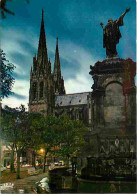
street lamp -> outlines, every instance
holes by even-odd
[[[43,162],[43,157],[45,150],[42,148],[41,147],[39,151],[40,161],[41,165],[44,161]]]
[[[42,147],[40,150],[41,155],[42,154],[44,153],[44,149]]]

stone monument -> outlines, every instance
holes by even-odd
[[[100,61],[96,62],[94,66],[90,66],[91,70],[89,74],[93,77],[94,82],[92,86],[91,101],[90,105],[91,107],[91,131],[89,137],[89,144],[90,150],[88,154],[88,162],[89,169],[83,172],[91,172],[92,176],[96,171],[96,174],[100,174],[103,176],[118,175],[125,174],[130,177],[132,168],[136,167],[131,164],[135,162],[136,134],[136,89],[135,85],[134,78],[136,74],[136,63],[129,58],[125,59],[122,59],[117,56],[116,46],[119,42],[121,35],[119,28],[120,25],[123,25],[123,18],[130,9],[126,9],[125,13],[118,19],[114,21],[111,19],[108,20],[108,23],[103,29],[104,36],[103,37],[103,47],[106,48],[106,52],[107,58],[101,62]],[[130,165],[126,165],[126,161],[129,161]],[[102,27],[104,25],[101,23]],[[89,164],[90,162],[93,164]]]

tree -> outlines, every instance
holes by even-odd
[[[15,147],[14,142],[10,141],[7,141],[7,133],[9,133],[8,130],[9,127],[10,129],[10,126],[8,126],[10,120],[11,121],[13,118],[13,113],[14,115],[16,110],[11,108],[7,106],[6,105],[4,109],[2,109],[2,119],[1,117],[2,127],[3,127],[1,131],[1,136],[4,141],[4,143],[6,146],[11,152],[10,168],[11,173],[12,172],[15,172],[14,165],[14,157]]]
[[[43,123],[45,122],[45,118],[44,118],[43,114],[37,113],[29,113],[28,118],[28,122],[29,124],[28,129],[29,127],[30,141],[30,147],[32,150],[32,164],[35,168],[35,161],[37,153],[37,151],[41,148],[42,144],[42,142],[41,135],[43,131],[43,127],[44,125]]]
[[[43,115],[39,113],[29,113],[25,112],[25,108],[22,104],[19,108],[11,108],[7,106],[6,105],[4,111],[3,109],[2,122],[2,136],[5,141],[6,141],[8,146],[10,146],[11,150],[11,172],[14,172],[14,153],[16,150],[17,156],[17,178],[20,178],[20,156],[22,152],[32,148],[33,152],[33,156],[36,155],[36,152],[40,147],[42,143],[41,140],[41,135],[43,128],[45,119]],[[34,157],[33,161],[34,167],[35,165],[35,157]]]
[[[5,13],[8,13],[14,15],[14,13],[8,9],[6,7],[7,0],[1,0],[1,14],[2,18],[5,18]]]
[[[42,135],[41,137],[45,151],[44,157],[44,161],[43,172],[45,172],[46,168],[45,163],[46,165],[46,162],[47,154],[51,152],[53,149],[54,148],[60,145],[61,141],[60,134],[61,130],[59,129],[61,129],[60,124],[60,120],[57,118],[53,116],[47,116],[44,122]]]
[[[15,149],[17,156],[17,178],[20,178],[20,156],[22,152],[28,150],[26,149],[32,148],[35,153],[42,145],[45,149],[44,158],[44,163],[43,172],[45,172],[46,168],[45,164],[46,160],[48,154],[56,150],[57,153],[62,156],[67,158],[67,161],[69,161],[70,157],[77,153],[81,149],[85,142],[84,139],[84,134],[87,130],[82,123],[83,122],[71,120],[65,115],[63,115],[58,118],[54,116],[50,116],[44,117],[43,114],[37,113],[26,113],[23,104],[18,108],[13,109],[6,106],[6,111],[10,113],[3,116],[2,123],[2,137],[6,140],[13,150],[13,154]],[[34,163],[35,165],[35,158]]]
[[[13,12],[10,10],[6,8],[7,1],[13,1],[11,0],[1,0],[1,5],[0,3],[1,10],[1,14],[2,18],[3,18],[7,17],[4,15],[7,13],[13,15],[15,15],[14,12]],[[27,1],[28,4],[29,2],[29,0],[25,0]]]
[[[84,125],[81,121],[77,120],[72,120],[66,115],[62,115],[58,118],[60,119],[61,133],[61,149],[59,149],[58,154],[66,158],[67,166],[69,163],[70,157],[76,156],[78,152],[82,149],[85,144],[84,134],[88,131],[88,128],[84,126]]]
[[[20,177],[20,159],[21,153],[29,147],[30,147],[31,142],[29,141],[31,140],[30,135],[31,135],[29,131],[28,115],[25,111],[25,108],[22,104],[19,108],[11,109],[13,108],[6,107],[6,109],[7,113],[2,117],[2,129],[1,131],[3,139],[10,145],[12,146],[13,152],[16,151],[17,155],[17,179],[21,178]],[[11,163],[11,167],[12,166],[12,162],[14,162],[13,160]],[[13,156],[12,157],[13,159]]]
[[[15,80],[12,75],[13,71],[15,67],[11,62],[10,64],[8,60],[6,60],[5,53],[2,52],[4,51],[0,49],[0,69],[1,75],[0,73],[1,86],[0,91],[1,89],[1,96],[2,98],[7,97],[11,94],[12,94],[11,90],[13,86]]]
[[[67,164],[69,161],[70,157],[77,153],[84,145],[85,141],[84,138],[84,134],[87,130],[87,129],[82,122],[69,119],[70,118],[65,115],[63,115],[59,117],[58,118],[53,116],[49,116],[45,119],[45,123],[43,127],[42,140],[45,150],[44,161],[44,165],[43,172],[45,172],[45,165],[47,154],[52,152],[53,150],[57,152],[57,154],[67,158]]]

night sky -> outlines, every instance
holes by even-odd
[[[74,93],[90,91],[93,83],[91,76],[89,74],[90,68],[90,64],[94,65],[95,62],[104,60],[106,56],[103,46],[103,31],[99,23],[102,22],[106,25],[109,18],[114,20],[119,18],[127,8],[131,8],[130,12],[128,12],[124,18],[124,26],[120,27],[122,37],[117,47],[119,57],[125,59],[129,57],[135,61],[136,59],[136,0],[38,0],[32,0],[28,3],[24,0],[15,0],[7,3],[7,8],[14,12],[16,16],[6,14],[6,19],[3,19],[1,23],[2,28],[1,33],[1,48],[6,54],[7,59],[17,66],[14,72],[15,82],[13,90],[14,94],[3,100],[3,103],[12,107],[16,107],[23,103],[27,108],[29,93],[29,89],[30,69],[32,65],[32,60],[35,53],[37,52],[41,21],[41,15],[42,7],[44,10],[44,18],[46,35],[48,54],[48,56],[51,60],[53,69],[56,43],[56,37],[59,37],[59,49],[62,72],[65,82],[66,93]]]

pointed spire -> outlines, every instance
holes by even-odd
[[[56,39],[56,53],[59,60],[59,54],[58,41],[58,36]]]
[[[38,53],[38,59],[39,59],[44,62],[44,63],[48,61],[47,51],[46,42],[45,30],[44,23],[44,12],[42,8],[42,18],[41,23],[40,36],[39,40]]]
[[[42,19],[44,22],[44,11],[42,7]]]
[[[62,82],[61,73],[60,59],[59,54],[58,42],[58,38],[56,38],[56,50],[55,55],[54,70],[54,75],[53,73],[54,81],[54,85],[55,89],[54,87],[55,94],[63,94],[64,92],[64,82]]]
[[[33,74],[33,70],[31,65],[30,76]]]
[[[37,64],[36,53],[35,54],[33,58],[33,72],[36,72],[37,68]]]
[[[58,48],[58,36],[56,39],[56,48]]]
[[[48,70],[48,75],[51,75],[51,62],[49,57],[48,66],[49,69]]]
[[[56,39],[56,49],[55,56],[54,69],[54,76],[55,80],[60,79],[61,78],[61,74],[60,61],[59,53],[58,42],[58,36]]]

